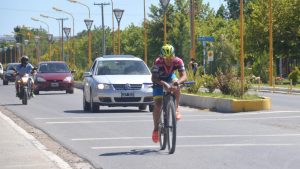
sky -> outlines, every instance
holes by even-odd
[[[89,15],[89,11],[87,7],[77,3],[72,3],[67,0],[2,0],[0,8],[0,36],[13,35],[13,28],[19,25],[34,28],[39,28],[41,27],[47,31],[47,24],[49,27],[49,32],[55,36],[59,36],[59,23],[54,19],[41,17],[40,14],[46,15],[57,18],[68,18],[68,20],[64,21],[64,27],[69,27],[73,29],[73,18],[69,15],[61,12],[57,12],[51,8],[56,7],[72,14],[74,18],[74,34],[76,34],[87,28],[84,22],[84,19],[88,19]],[[92,28],[97,27],[102,27],[101,6],[93,4],[108,3],[111,5],[104,5],[104,25],[112,28],[112,9],[111,2],[113,2],[113,8],[124,9],[124,13],[120,23],[121,30],[132,23],[136,25],[141,25],[144,18],[144,0],[77,0],[89,7],[90,11],[90,19],[94,20]],[[204,0],[205,3],[209,3],[216,11],[224,1],[222,0]],[[146,0],[146,13],[149,13],[149,8],[151,4],[158,5],[160,0]],[[114,16],[114,29],[117,30],[117,22]],[[42,21],[33,21],[31,17],[41,20]],[[174,3],[174,0],[171,0],[170,3]],[[71,31],[71,35],[73,34],[73,30]]]

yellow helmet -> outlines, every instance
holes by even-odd
[[[166,44],[162,46],[161,51],[161,56],[164,57],[168,57],[166,58],[173,57],[175,54],[174,47],[173,46],[169,44]]]

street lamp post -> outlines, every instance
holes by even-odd
[[[167,8],[169,4],[170,0],[160,0],[160,2],[163,8],[164,18],[164,44],[168,43],[167,42],[167,37],[166,22],[166,14]]]
[[[39,43],[40,37],[39,36],[35,36],[34,38],[36,46],[36,63],[39,63],[40,60],[39,55]]]
[[[10,52],[10,63],[12,63],[12,55],[13,45],[11,45],[9,46]]]
[[[53,38],[53,34],[47,34],[47,37],[49,45],[49,59],[51,62],[52,58],[51,53],[51,49]]]
[[[6,64],[7,63],[6,58],[6,54],[8,47],[4,47],[4,49],[3,47],[5,55],[4,58],[4,63]]]
[[[112,6],[112,53],[115,54],[115,44],[114,41],[115,43],[114,36],[114,19],[113,15],[114,17],[113,8],[113,0],[111,0]]]
[[[17,56],[16,54],[15,59],[15,61],[19,60],[20,54],[20,43],[16,43]]]
[[[73,28],[72,34],[72,38],[73,36],[72,41],[72,48],[74,51],[74,16],[69,12],[63,10],[56,7],[53,7],[53,10],[67,14],[71,16],[72,18],[72,30]],[[75,57],[73,54],[72,52],[72,57]],[[75,63],[75,58],[74,60],[74,65]]]
[[[146,25],[147,27],[146,12],[146,0],[144,0],[144,61],[147,65],[147,29]]]
[[[106,5],[111,5],[108,3],[103,3],[97,4],[99,3],[94,3],[94,5],[101,5],[102,22],[102,55],[105,55],[106,53],[106,42],[105,44],[106,40],[105,36],[104,21],[104,11],[103,6]]]
[[[47,31],[49,34],[49,25],[45,22],[35,18],[31,17],[31,18],[33,21],[37,21],[43,23],[47,26]]]
[[[66,36],[68,42],[68,40],[70,35],[71,29],[71,28],[64,27],[63,29]],[[70,52],[69,53],[70,55]]]
[[[84,21],[88,30],[88,66],[91,66],[92,62],[91,56],[92,52],[91,45],[91,37],[92,39],[91,35],[91,31],[90,31],[93,21],[94,20],[86,19]]]
[[[240,0],[240,58],[241,74],[241,95],[243,98],[244,90],[244,11],[243,13],[244,8],[244,4],[243,0]]]
[[[3,48],[0,48],[1,55],[0,56],[0,61],[2,64],[2,54]]]
[[[269,56],[269,67],[270,65],[269,70],[269,85],[271,86],[275,85],[273,83],[273,21],[272,4],[272,0],[269,0],[269,51],[270,49]]]
[[[88,42],[89,40],[88,44],[89,48],[88,46],[88,66],[91,66],[91,55],[92,51],[91,46],[91,41],[92,35],[91,37],[91,32],[90,30],[93,22],[94,21],[90,19],[90,8],[86,5],[80,2],[81,1],[73,0],[67,0],[72,3],[77,3],[84,6],[88,8],[89,15],[89,19],[85,19],[84,21],[87,27],[88,31]]]
[[[115,15],[115,16],[118,23],[118,53],[120,56],[120,22],[122,18],[122,16],[124,12],[124,10],[120,9],[115,9],[113,10]]]
[[[27,54],[26,50],[29,40],[27,39],[24,40],[25,49],[22,51],[25,53],[22,53],[26,55]]]

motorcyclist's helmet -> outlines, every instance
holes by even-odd
[[[169,58],[175,56],[174,46],[173,48],[173,46],[169,44],[166,44],[162,46],[161,51],[161,56],[164,57]]]
[[[28,56],[25,55],[21,57],[21,64],[26,65],[28,64],[29,60]]]

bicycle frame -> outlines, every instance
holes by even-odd
[[[168,148],[169,154],[173,154],[175,152],[176,142],[176,124],[177,126],[176,117],[176,99],[175,95],[171,92],[164,92],[162,105],[161,114],[159,125],[160,144],[161,150],[164,150],[168,144]]]

